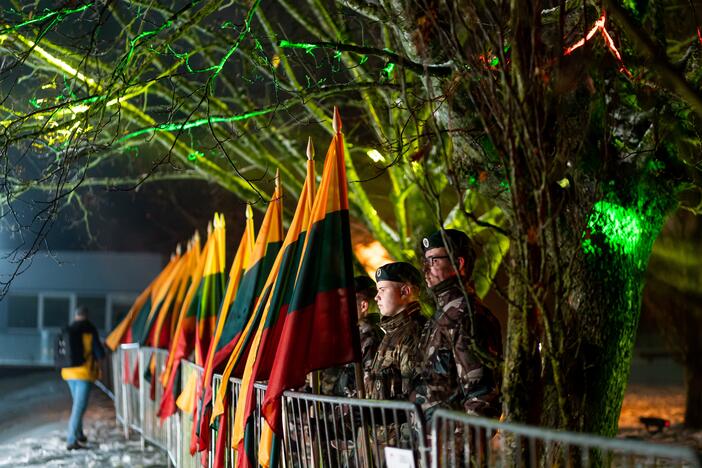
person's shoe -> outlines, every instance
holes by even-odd
[[[67,445],[66,448],[66,449],[70,451],[73,450],[77,450],[86,449],[86,447],[82,445],[76,441],[76,442]]]
[[[81,443],[82,444],[86,444],[88,440],[86,436],[84,435],[82,435],[77,437],[77,442]]]

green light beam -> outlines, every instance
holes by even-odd
[[[599,234],[603,235],[606,243],[614,250],[618,251],[625,255],[633,255],[639,247],[640,242],[645,229],[642,223],[641,217],[636,210],[605,201],[598,201],[594,206],[587,225],[590,235]],[[586,253],[595,254],[598,250],[590,238],[585,238],[582,245]]]
[[[91,7],[93,4],[92,2],[78,8],[72,9],[64,9],[56,11],[53,11],[42,16],[11,26],[0,29],[0,34],[4,34],[15,31],[25,26],[47,20],[55,17],[54,22],[60,21],[67,16],[72,14],[81,12]]]
[[[206,125],[213,123],[226,123],[240,121],[259,116],[268,114],[278,109],[277,107],[274,107],[227,117],[212,117],[195,120],[191,122],[186,122],[163,124],[138,130],[121,137],[117,142],[122,142],[139,136],[144,134],[160,132],[166,132],[181,131]]]
[[[214,81],[221,71],[224,65],[232,54],[234,54],[245,37],[250,31],[251,22],[256,11],[260,3],[260,0],[255,0],[248,12],[245,21],[245,25],[234,44],[225,55],[222,59],[219,64],[215,66],[215,70],[210,79],[212,81]]]

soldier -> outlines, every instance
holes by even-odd
[[[384,265],[376,271],[377,289],[376,299],[381,315],[380,326],[385,333],[371,366],[366,387],[367,398],[404,400],[408,399],[417,364],[417,347],[423,321],[418,300],[421,283],[421,275],[417,269],[405,262],[397,262]]]
[[[379,319],[374,300],[377,291],[375,282],[366,275],[354,277],[358,323],[360,339],[362,373],[364,378],[364,383],[368,381],[369,372],[379,344],[384,334],[378,325]],[[357,397],[354,364],[349,364],[343,367],[337,367],[326,369],[321,373],[321,393],[327,395],[349,397]]]
[[[501,328],[496,318],[481,302],[467,281],[471,276],[475,261],[475,253],[467,236],[461,231],[449,229],[438,231],[423,239],[422,246],[424,254],[424,274],[426,282],[436,300],[437,308],[435,314],[426,324],[420,340],[420,367],[411,399],[422,406],[426,419],[430,420],[435,409],[441,407],[463,411],[470,414],[491,417],[500,417],[499,364],[502,355]]]

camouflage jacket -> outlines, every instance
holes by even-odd
[[[386,332],[379,346],[371,367],[366,384],[366,397],[373,399],[389,399],[404,400],[408,399],[418,362],[417,348],[423,322],[418,301],[408,305],[406,309],[392,317],[383,317],[379,325]]]
[[[432,288],[438,306],[434,315],[425,325],[420,342],[421,353],[419,370],[411,397],[413,401],[421,405],[426,417],[430,419],[435,408],[442,407],[490,417],[498,417],[500,413],[499,375],[494,370],[502,355],[501,327],[494,316],[469,289],[469,304],[456,279],[449,279]]]
[[[383,336],[383,332],[379,326],[379,314],[371,314],[359,320],[358,324],[360,337],[361,359],[361,363],[364,381],[364,384],[368,381],[371,367],[377,350]],[[321,393],[325,395],[349,397],[357,397],[356,393],[355,372],[354,364],[349,364],[345,366],[329,368],[322,371],[320,378]]]

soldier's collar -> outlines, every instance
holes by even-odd
[[[400,328],[406,323],[411,320],[413,315],[420,313],[421,308],[420,303],[418,301],[407,304],[407,307],[397,314],[391,317],[382,317],[380,320],[380,327],[386,334],[391,333]]]
[[[460,278],[457,276],[452,276],[437,284],[430,288],[430,291],[437,297],[448,291],[453,289],[460,288]]]

